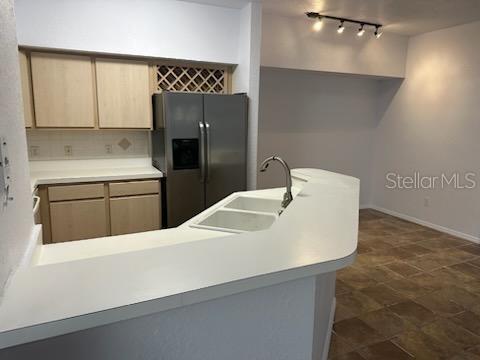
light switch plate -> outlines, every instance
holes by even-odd
[[[0,194],[2,198],[8,197],[8,190],[10,186],[11,181],[10,174],[10,162],[8,154],[8,149],[6,139],[0,136]]]

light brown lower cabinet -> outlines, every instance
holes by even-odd
[[[92,200],[82,200],[55,202],[50,204],[51,232],[53,243],[92,238],[108,236],[108,229],[105,199],[94,199]]]
[[[160,227],[160,213],[159,208],[160,200],[160,196],[158,195],[150,195],[110,198],[111,234],[116,235],[154,230],[158,230]]]
[[[106,183],[89,183],[66,185],[55,185],[41,186],[39,190],[41,215],[43,226],[43,235],[44,243],[54,243],[132,233],[161,229],[160,184],[158,180],[136,180],[134,181],[122,181]]]

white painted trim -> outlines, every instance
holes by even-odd
[[[327,335],[325,338],[324,346],[323,349],[322,360],[327,360],[328,358],[330,346],[331,339],[331,335],[333,330],[333,325],[335,313],[336,305],[336,297],[334,297],[332,302],[328,326]]]
[[[436,224],[426,221],[404,214],[391,210],[386,209],[375,205],[371,205],[370,208],[402,219],[436,230],[467,240],[476,243],[480,243],[480,238],[475,236],[463,233],[459,231],[455,230]]]

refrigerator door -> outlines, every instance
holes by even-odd
[[[234,192],[246,190],[246,156],[247,122],[247,95],[224,95],[206,94],[204,98],[204,118],[207,137],[206,142],[206,156],[207,160],[206,179],[206,207],[210,206]]]
[[[164,117],[166,133],[165,137],[167,172],[166,187],[167,223],[167,227],[176,227],[205,209],[204,172],[205,164],[202,154],[201,144],[205,141],[200,136],[200,130],[204,127],[203,118],[203,96],[199,94],[185,93],[164,93]]]

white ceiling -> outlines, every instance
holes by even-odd
[[[250,2],[261,2],[261,0],[208,0],[178,0],[181,1],[205,4],[209,5],[225,7],[234,8],[241,8],[243,7]]]
[[[262,3],[264,12],[280,14],[286,16],[299,17],[308,11],[316,11],[323,14],[385,24],[385,31],[408,35],[414,35],[475,21],[480,19],[480,0],[254,0]],[[239,8],[244,6],[249,0],[192,0],[196,2]]]

